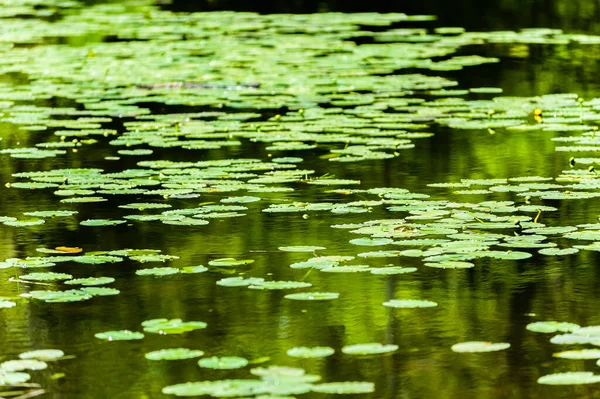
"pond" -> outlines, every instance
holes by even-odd
[[[280,398],[362,397],[367,398],[585,398],[598,396],[600,345],[599,287],[600,202],[599,154],[600,88],[597,78],[600,38],[597,4],[587,1],[541,6],[491,2],[487,9],[470,0],[455,8],[432,1],[393,6],[377,3],[358,10],[347,4],[301,2],[270,9],[262,3],[213,2],[193,7],[182,1],[162,5],[149,1],[4,0],[0,2],[0,204],[0,397],[107,398],[165,398],[177,396]]]

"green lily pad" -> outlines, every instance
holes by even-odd
[[[65,281],[65,284],[74,285],[93,286],[109,284],[115,281],[115,279],[111,277],[92,277],[88,278],[82,278]]]
[[[287,350],[286,354],[291,357],[302,358],[320,358],[329,356],[334,354],[335,350],[330,347],[295,347]]]
[[[510,343],[498,343],[479,341],[470,341],[456,344],[451,347],[452,351],[460,353],[473,353],[486,352],[499,351],[507,349],[510,347]]]
[[[156,268],[140,269],[135,271],[136,275],[143,276],[155,276],[157,277],[170,275],[177,274],[179,273],[179,269],[170,267],[154,267]]]
[[[536,381],[540,384],[553,385],[576,385],[596,383],[600,382],[600,375],[595,375],[591,372],[567,372],[563,373],[550,374],[541,377]]]
[[[287,252],[313,252],[319,250],[323,250],[327,249],[325,247],[317,246],[283,246],[278,248],[279,250]]]
[[[35,359],[23,359],[19,360],[12,360],[6,361],[0,364],[0,368],[1,372],[9,373],[11,372],[27,370],[42,370],[48,367],[47,363],[43,361]]]
[[[68,280],[73,278],[73,276],[69,274],[63,273],[46,272],[44,273],[32,273],[21,276],[20,275],[20,279],[28,281],[49,281]]]
[[[199,266],[187,266],[180,269],[180,273],[189,274],[193,274],[200,273],[204,272],[208,270],[208,268],[202,265],[197,265]]]
[[[411,267],[390,266],[392,267],[370,268],[370,272],[371,274],[380,275],[389,275],[404,274],[411,273],[417,271],[417,268]]]
[[[117,289],[105,287],[82,287],[80,290],[85,293],[89,294],[93,296],[108,296],[117,295],[121,292]]]
[[[31,291],[25,294],[21,294],[21,296],[27,297],[51,303],[70,302],[77,302],[90,299],[92,298],[92,295],[85,292],[86,291],[78,290],[54,291],[46,291],[40,290],[38,291]]]
[[[142,324],[145,332],[154,333],[163,335],[168,334],[179,334],[199,329],[203,329],[207,327],[206,323],[198,321],[185,322],[180,319],[166,319],[162,318],[160,319],[153,319],[145,321]]]
[[[367,382],[349,381],[341,382],[324,383],[313,385],[312,390],[314,392],[333,394],[353,394],[370,393],[375,391],[375,387],[374,383]]]
[[[217,285],[227,287],[238,287],[256,285],[262,284],[265,280],[262,278],[258,278],[252,277],[248,278],[238,277],[230,277],[228,278],[224,278],[216,282]]]
[[[543,321],[539,322],[529,323],[526,327],[527,330],[534,332],[544,333],[567,332],[571,332],[576,330],[580,328],[580,326],[576,324],[572,323],[552,321]]]
[[[241,368],[246,366],[248,364],[248,360],[240,357],[233,357],[235,356],[227,357],[222,357],[212,356],[214,357],[200,359],[198,362],[198,365],[203,368],[218,369],[224,370]]]
[[[144,338],[144,334],[139,332],[135,332],[127,330],[120,330],[118,331],[109,331],[95,334],[95,337],[99,339],[110,341],[133,340],[139,340]]]
[[[307,282],[293,281],[263,281],[261,282],[255,282],[248,287],[249,289],[269,290],[295,289],[299,288],[307,288],[312,286],[312,284]]]
[[[218,259],[215,259],[208,262],[209,265],[212,266],[226,267],[235,266],[240,266],[249,264],[254,263],[254,259],[248,259],[240,260],[233,258],[222,258]]]
[[[555,357],[567,359],[600,359],[600,349],[583,349],[581,350],[577,350],[565,351],[552,354]]]
[[[342,349],[343,353],[351,355],[372,355],[393,352],[399,348],[398,345],[390,344],[385,345],[380,343],[365,343],[363,344],[357,344],[344,346]]]
[[[170,349],[165,349],[149,352],[145,354],[145,358],[149,360],[180,360],[193,358],[200,357],[205,353],[200,350],[192,350],[185,348],[168,348]]]
[[[394,299],[389,301],[383,302],[383,305],[387,307],[398,308],[420,308],[435,307],[438,305],[436,302],[424,300],[406,300]]]
[[[11,308],[17,305],[16,304],[16,303],[9,300],[1,299],[0,300],[0,309],[4,309]]]
[[[24,359],[35,359],[45,361],[49,361],[58,359],[64,357],[65,353],[61,350],[55,349],[45,349],[41,350],[37,350],[25,352],[19,354],[19,358]]]
[[[287,294],[283,297],[287,299],[306,301],[314,301],[327,300],[331,300],[339,298],[340,293],[328,292],[304,292],[300,293]]]
[[[93,227],[104,226],[115,226],[117,225],[126,223],[126,221],[122,220],[117,220],[97,219],[89,219],[80,222],[80,225],[85,226]]]
[[[19,372],[8,372],[0,371],[0,386],[10,386],[22,384],[30,380],[31,376],[27,373]]]

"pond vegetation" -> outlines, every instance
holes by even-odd
[[[382,13],[261,14],[249,12],[174,12],[146,0],[90,4],[60,0],[0,0],[0,156],[2,212],[0,216],[0,312],[4,324],[0,328],[0,395],[27,398],[45,394],[83,398],[185,396],[280,398],[359,394],[365,397],[591,397],[597,394],[600,332],[597,254],[600,250],[600,178],[595,166],[600,163],[600,88],[587,84],[591,65],[596,65],[600,36],[552,27],[478,31],[439,24],[435,16]],[[581,65],[581,81],[561,73],[572,64]]]

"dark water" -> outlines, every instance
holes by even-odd
[[[224,288],[214,283],[227,275],[214,270],[194,278],[182,275],[157,279],[136,277],[133,261],[93,267],[117,280],[112,286],[122,294],[74,304],[24,303],[0,313],[0,360],[13,358],[22,351],[41,348],[59,348],[76,358],[55,363],[35,377],[52,398],[163,398],[163,386],[188,381],[248,377],[247,370],[216,371],[197,368],[196,361],[146,362],[143,353],[166,347],[198,348],[210,355],[234,355],[252,359],[271,357],[268,363],[303,367],[327,381],[373,381],[377,390],[364,398],[600,398],[598,386],[548,387],[535,383],[540,376],[561,371],[594,371],[596,362],[554,359],[551,354],[563,349],[549,343],[549,336],[525,331],[526,324],[539,320],[569,321],[583,325],[600,325],[599,255],[589,250],[565,257],[534,257],[523,262],[481,260],[473,270],[443,270],[424,268],[413,258],[392,259],[395,264],[420,267],[416,274],[393,276],[311,273],[308,277],[315,291],[339,291],[341,300],[310,303],[284,300],[285,292]],[[396,216],[381,209],[368,216],[336,216],[316,214],[304,220],[300,214],[265,214],[264,203],[249,205],[248,217],[215,221],[206,226],[187,228],[146,223],[108,228],[83,228],[73,221],[54,220],[39,228],[25,229],[0,228],[0,252],[4,258],[36,256],[35,248],[65,245],[84,247],[86,251],[152,247],[180,257],[176,266],[203,264],[214,258],[231,257],[256,259],[242,271],[252,276],[274,275],[280,280],[301,280],[307,271],[289,269],[288,264],[307,259],[307,255],[276,251],[281,245],[323,245],[330,254],[355,254],[364,248],[348,247],[349,232],[329,227],[333,224]],[[555,176],[568,166],[568,154],[554,152],[553,133],[530,135],[508,131],[501,134],[434,128],[435,137],[417,140],[417,148],[391,160],[333,165],[310,151],[292,154],[306,159],[301,167],[361,181],[361,188],[401,187],[443,198],[443,193],[424,185],[468,178],[490,178],[526,175]],[[445,2],[425,0],[404,2],[371,1],[367,4],[333,2],[199,2],[175,1],[163,8],[177,11],[248,10],[262,12],[374,11],[439,14],[439,26],[462,26],[472,30],[495,30],[542,26],[589,33],[600,33],[599,4],[594,1],[477,1]],[[503,62],[447,74],[465,87],[491,86],[504,88],[504,96],[531,96],[555,93],[576,93],[585,98],[600,97],[596,47],[529,45],[524,53],[510,44],[464,50],[500,58]],[[92,337],[96,332],[125,329],[138,330],[141,321],[159,317],[206,321],[210,328],[185,334],[164,336],[148,334],[142,342],[101,342]],[[124,169],[136,163],[111,166],[103,157],[111,153],[111,146],[101,142],[86,160],[73,153],[60,159],[16,162],[3,156],[0,160],[3,181],[11,181],[10,174],[20,171],[80,166]],[[544,214],[542,222],[555,226],[596,222],[600,207],[597,201],[555,202],[560,212]],[[0,187],[0,202],[5,215],[31,211],[31,203],[41,209],[56,209],[58,199],[48,191],[35,194]],[[391,355],[362,358],[345,357],[339,350],[342,346],[362,342],[397,343],[401,348]],[[509,350],[487,354],[456,354],[449,349],[454,343],[473,340],[511,343]],[[300,188],[291,195],[266,194],[267,203],[284,200],[331,201],[345,198],[340,194],[324,194],[320,189]],[[297,346],[332,346],[337,353],[325,359],[296,361],[284,355],[287,349]],[[392,310],[381,306],[382,301],[401,297],[424,298],[441,304],[433,309]],[[247,143],[240,147],[209,152],[210,159],[245,157],[267,159],[267,151]],[[114,204],[140,201],[134,196],[80,211],[79,220],[90,218],[119,218]],[[7,280],[15,272],[0,269],[1,296],[17,295],[23,288]],[[16,128],[8,124],[1,125],[3,145],[20,141]],[[157,150],[155,157],[176,160],[190,155],[181,150]],[[54,271],[77,274],[77,266],[57,266]],[[219,201],[222,195],[203,194],[201,202]],[[65,372],[65,379],[51,380],[52,373]],[[385,265],[391,261],[373,259],[368,264]],[[323,394],[310,393],[299,397],[322,398]],[[185,204],[200,200],[178,200]]]

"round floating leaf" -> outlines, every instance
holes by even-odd
[[[552,321],[543,321],[539,322],[529,323],[526,327],[527,330],[534,332],[544,333],[567,332],[571,332],[576,330],[580,328],[580,326],[576,324],[572,323]]]
[[[156,277],[171,275],[179,273],[179,269],[170,267],[155,267],[157,268],[142,269],[135,271],[136,275],[143,276],[158,276]]]
[[[115,226],[117,225],[126,223],[126,221],[124,220],[117,220],[97,219],[89,219],[80,222],[80,225],[85,226],[93,227],[106,226]]]
[[[215,259],[208,262],[209,266],[219,266],[224,267],[235,266],[239,266],[254,263],[254,260],[252,259],[239,260],[234,258],[221,258],[219,259]]]
[[[8,300],[2,299],[0,299],[0,309],[4,309],[11,308],[17,305],[15,304],[17,303]]]
[[[551,256],[561,256],[574,254],[579,252],[579,249],[575,248],[565,248],[561,249],[557,248],[544,248],[537,251],[541,254]]]
[[[567,372],[563,373],[550,374],[541,377],[536,381],[540,384],[555,385],[575,385],[596,383],[600,382],[600,375],[595,375],[591,372]]]
[[[342,352],[346,354],[353,355],[372,355],[392,352],[398,350],[398,345],[390,344],[385,345],[380,343],[366,343],[362,344],[357,344],[345,346],[342,348]]]
[[[20,275],[20,279],[28,281],[49,281],[68,280],[73,278],[73,276],[69,274],[63,273],[46,272],[44,273],[32,273],[21,276]]]
[[[247,288],[253,289],[268,290],[293,289],[302,288],[307,288],[312,286],[312,284],[307,282],[291,281],[264,281],[260,282],[254,283]]]
[[[387,307],[398,308],[420,308],[435,307],[438,305],[436,302],[424,300],[404,300],[394,299],[389,301],[384,302],[383,305]]]
[[[423,265],[425,266],[434,268],[449,269],[463,269],[472,268],[475,266],[473,263],[464,261],[443,261],[441,262],[428,262]]]
[[[346,381],[348,382],[337,382],[317,384],[312,386],[312,391],[315,392],[333,394],[354,394],[369,393],[374,392],[375,388],[374,383],[366,382]]]
[[[239,196],[237,197],[231,197],[225,198],[220,200],[220,202],[225,203],[248,203],[260,201],[261,199],[260,197],[248,196]]]
[[[35,359],[44,361],[48,361],[55,360],[61,358],[65,355],[62,350],[54,349],[47,349],[43,350],[37,350],[25,352],[19,354],[19,358],[24,359]]]
[[[139,340],[144,338],[144,334],[139,332],[134,332],[127,330],[121,330],[119,331],[109,331],[95,334],[95,337],[99,339],[110,341],[133,340]]]
[[[552,354],[555,357],[569,359],[600,359],[600,349],[583,349],[581,350],[577,350],[565,351]]]
[[[264,282],[264,278],[256,278],[252,277],[248,278],[238,277],[232,277],[228,278],[224,278],[216,282],[217,285],[227,287],[238,287],[254,285],[258,285]]]
[[[145,358],[149,360],[178,360],[194,358],[202,356],[204,352],[200,350],[192,350],[185,348],[171,348],[169,349],[165,349],[149,352],[145,354]]]
[[[248,364],[248,360],[244,358],[231,356],[232,357],[222,357],[212,356],[214,357],[200,359],[198,362],[198,365],[203,368],[218,369],[226,370],[227,369],[235,369],[244,367]]]
[[[26,373],[18,372],[8,372],[0,371],[0,386],[8,386],[21,384],[26,382],[30,380],[30,375]]]
[[[29,297],[35,299],[41,300],[47,302],[53,303],[66,302],[76,302],[91,299],[92,295],[89,294],[82,290],[68,290],[64,291],[31,291],[28,293],[20,295],[22,296]]]
[[[55,211],[40,211],[24,212],[24,214],[28,216],[39,217],[64,217],[71,216],[78,213],[77,211],[57,210]]]
[[[41,370],[47,368],[47,363],[43,361],[35,359],[23,359],[19,360],[11,360],[4,362],[0,364],[0,372],[11,372],[27,370]]]
[[[331,355],[336,351],[330,347],[295,347],[290,349],[286,352],[288,356],[292,357],[303,358],[317,358],[326,357]]]
[[[300,293],[288,294],[283,297],[287,299],[307,301],[331,300],[339,298],[340,293],[326,292],[304,292]]]
[[[392,244],[393,240],[385,238],[356,238],[358,239],[353,239],[349,241],[351,244],[361,246],[378,246]]]
[[[403,274],[415,272],[418,268],[410,267],[390,266],[392,267],[373,268],[369,269],[371,274],[380,275],[390,275]]]
[[[151,333],[164,334],[179,334],[199,329],[203,329],[207,327],[206,323],[198,321],[194,321],[184,322],[180,319],[166,319],[153,319],[145,321],[142,324],[144,331]]]
[[[208,270],[208,268],[202,265],[197,265],[199,266],[187,266],[180,269],[180,273],[189,274],[201,273],[204,272]]]
[[[486,352],[499,351],[504,350],[510,347],[510,343],[498,343],[478,341],[473,341],[469,342],[465,342],[456,344],[451,347],[452,351],[460,353],[473,353]]]
[[[83,293],[84,292],[93,296],[108,296],[117,295],[121,293],[118,289],[103,287],[83,287],[80,289]]]
[[[8,220],[3,222],[3,224],[10,226],[17,227],[22,227],[40,225],[45,223],[45,219],[26,219],[22,220]]]
[[[279,250],[287,252],[313,252],[319,250],[323,250],[327,249],[325,247],[317,246],[284,246],[278,248]]]
[[[136,209],[141,211],[149,209],[160,209],[171,208],[172,206],[168,204],[160,203],[131,203],[129,204],[123,205],[119,205],[119,208],[130,209]]]
[[[82,278],[65,281],[65,284],[74,285],[92,286],[103,285],[112,283],[116,280],[111,277],[99,277],[95,278],[91,277],[89,278]]]

